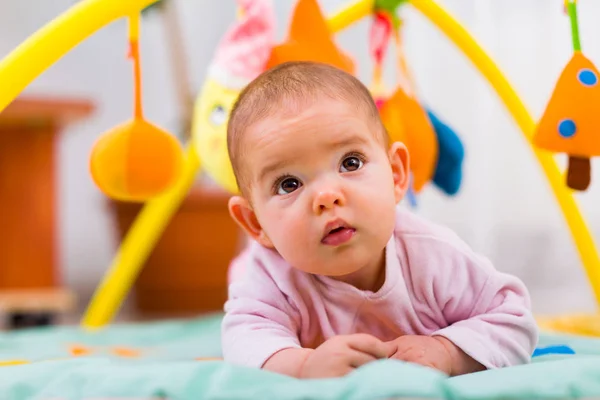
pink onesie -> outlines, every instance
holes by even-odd
[[[230,285],[222,328],[222,343],[225,362],[260,368],[271,355],[285,348],[316,347],[332,336],[357,333],[370,333],[385,342],[405,334],[442,335],[489,369],[528,363],[538,340],[538,330],[530,309],[529,294],[521,281],[513,276],[498,272],[488,260],[478,255],[448,229],[430,223],[402,208],[397,208],[395,230],[386,247],[386,281],[378,292],[362,291],[350,285],[327,277],[309,274],[293,268],[275,252],[253,243],[233,262],[234,280]]]

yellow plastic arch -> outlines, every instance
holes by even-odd
[[[558,167],[551,156],[534,148],[530,141],[535,125],[534,121],[512,87],[491,59],[460,24],[443,9],[432,0],[410,0],[413,6],[417,9],[442,31],[468,57],[491,84],[523,132],[546,176],[568,225],[586,271],[597,301],[600,305],[600,260],[589,230],[570,191],[564,184]],[[2,87],[0,94],[0,112],[32,81],[62,56],[97,30],[115,20],[138,11],[157,0],[85,0],[77,4],[33,35],[0,62],[0,80]],[[130,229],[117,255],[98,288],[82,320],[82,326],[89,328],[102,327],[112,319],[132,285],[141,267],[175,211],[189,190],[200,167],[200,163],[192,147],[188,146],[183,173],[173,189],[146,205]],[[359,0],[334,15],[329,21],[332,30],[338,31],[367,16],[371,13],[374,0]]]
[[[120,18],[135,14],[145,7],[158,0],[85,0],[78,3],[37,31],[13,51],[0,61],[0,80],[2,84],[0,94],[0,112],[18,96],[33,80],[77,45],[101,28]]]
[[[497,93],[524,134],[526,140],[544,172],[569,228],[595,297],[596,303],[600,306],[600,259],[591,233],[582,215],[571,190],[566,187],[564,179],[555,160],[550,153],[538,149],[533,145],[532,140],[536,124],[532,117],[519,97],[499,68],[460,24],[432,0],[411,0],[412,5],[417,9],[439,28],[471,61],[489,82]]]

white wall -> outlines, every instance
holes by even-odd
[[[407,8],[407,51],[423,100],[461,133],[467,152],[463,189],[458,197],[449,199],[434,189],[427,189],[420,198],[419,212],[456,229],[472,246],[488,254],[500,269],[518,274],[529,284],[537,312],[564,312],[594,309],[593,299],[568,231],[542,173],[517,127],[491,88],[449,41],[417,12]],[[89,151],[100,133],[131,115],[131,67],[126,57],[126,22],[118,21],[99,32],[49,69],[27,89],[27,93],[66,94],[89,97],[97,102],[98,109],[93,118],[68,130],[59,147],[61,259],[67,282],[75,286],[83,296],[89,295],[113,257],[116,244],[113,226],[104,198],[94,186],[87,169]],[[571,53],[568,19],[562,13],[562,0],[445,0],[440,2],[467,27],[502,68],[536,119],[540,116],[557,77]],[[176,107],[160,18],[151,14],[143,23],[142,45],[145,113],[150,119],[167,128],[174,129]],[[198,89],[218,39],[234,16],[235,1],[177,0],[184,24],[185,40],[190,59],[194,90]],[[5,0],[0,3],[0,58],[5,55],[34,31],[73,4],[74,0]],[[368,83],[371,69],[367,44],[368,22],[364,21],[339,35],[339,44],[355,56],[361,77]],[[583,49],[592,59],[600,63],[600,27],[595,23],[600,11],[600,2],[582,1],[579,6]],[[591,190],[578,197],[596,236],[600,238],[600,208],[593,206],[600,192],[600,181],[593,181]],[[276,0],[280,36],[293,5],[291,0]],[[341,0],[321,0],[324,10],[331,12],[346,2]],[[594,173],[600,165],[594,160]]]

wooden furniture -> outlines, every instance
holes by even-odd
[[[22,289],[4,290],[0,291],[0,313],[7,315],[5,323],[9,328],[13,329],[37,326],[42,326],[54,324],[58,315],[70,313],[76,307],[76,299],[73,292],[60,286],[53,288],[31,289]]]
[[[243,236],[229,215],[227,205],[229,195],[218,189],[195,187],[191,191],[169,224],[144,266],[134,286],[134,303],[141,314],[166,315],[185,315],[204,312],[222,311],[227,295],[227,272],[229,264],[240,249]],[[142,206],[132,203],[112,202],[117,215],[120,239],[122,240]]]
[[[46,307],[51,309],[55,302],[51,299],[63,299],[70,296],[61,286],[58,263],[57,228],[57,199],[56,149],[59,138],[65,127],[86,117],[94,110],[89,101],[54,98],[22,97],[10,104],[0,115],[0,226],[0,293],[10,290],[12,295],[18,290],[33,290],[44,289],[55,293],[46,299]],[[56,307],[60,309],[65,303],[61,300],[56,302]]]

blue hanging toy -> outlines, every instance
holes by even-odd
[[[454,195],[459,191],[462,180],[462,167],[464,156],[464,148],[460,139],[453,129],[438,118],[431,110],[427,110],[428,116],[433,126],[438,142],[438,160],[432,181],[440,190],[449,195]]]

